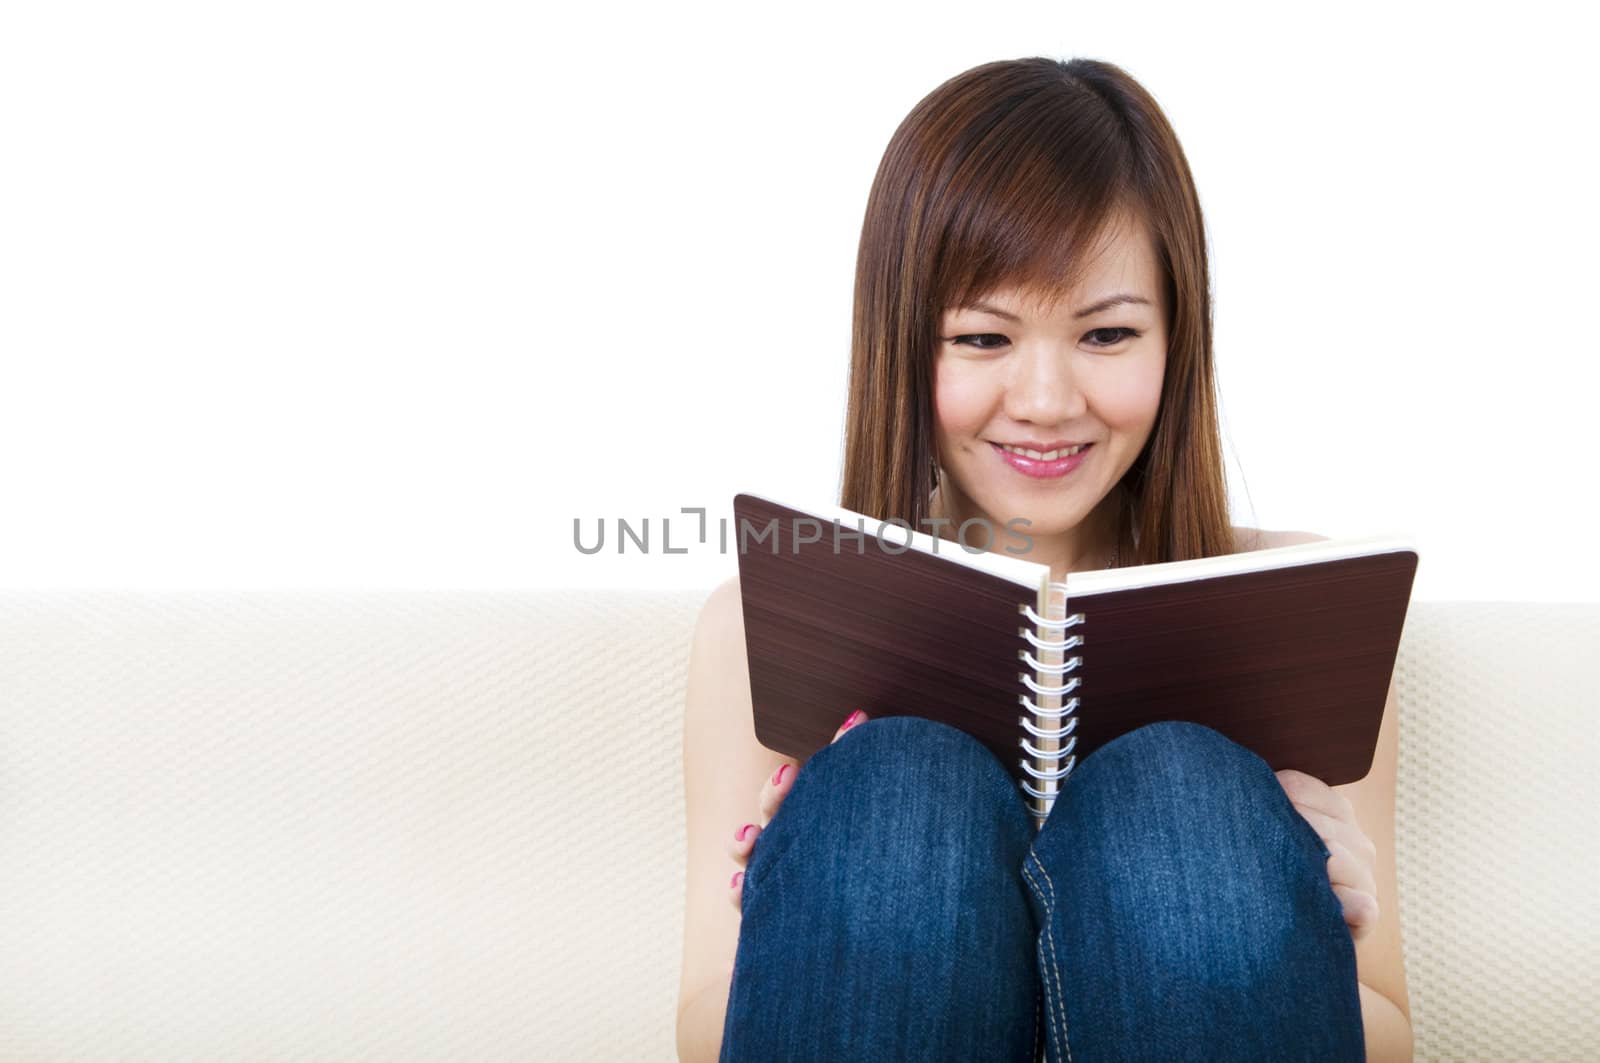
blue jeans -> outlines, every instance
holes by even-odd
[[[1353,942],[1327,875],[1328,848],[1290,802],[1265,760],[1208,727],[1175,721],[1152,724],[1120,736],[1078,762],[1041,829],[1036,830],[1016,780],[986,747],[957,728],[910,715],[870,718],[812,756],[753,848],[743,884],[741,925],[720,1060],[988,1060],[1033,1063],[1042,1043],[1049,1063],[1093,1063],[1104,1060],[1364,1060],[1363,1034]]]

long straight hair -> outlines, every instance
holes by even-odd
[[[1133,521],[1118,530],[1124,564],[1143,564],[1233,553],[1215,390],[1209,276],[1203,219],[1186,157],[1166,117],[1150,94],[1122,69],[1105,61],[1036,57],[986,63],[955,76],[924,97],[903,120],[886,148],[870,192],[861,234],[855,281],[850,379],[840,506],[884,520],[898,518],[925,532],[935,465],[934,365],[938,324],[945,309],[1004,286],[1063,292],[1080,278],[1089,252],[1124,211],[1143,219],[1154,239],[1165,286],[1169,344],[1160,406],[1148,440],[1121,482]]]

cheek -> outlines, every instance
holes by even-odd
[[[1138,367],[1139,371],[1127,373],[1106,381],[1099,406],[1101,417],[1114,427],[1137,430],[1145,428],[1152,424],[1159,410],[1164,374],[1164,360],[1147,367]]]
[[[973,433],[980,429],[989,421],[995,397],[993,384],[985,381],[978,375],[968,374],[941,366],[936,369],[934,403],[939,430],[943,433],[956,435]]]

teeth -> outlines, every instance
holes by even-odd
[[[1060,458],[1076,454],[1085,448],[1088,444],[1082,444],[1068,448],[1043,452],[1002,444],[1003,450],[1036,460],[1056,460]]]

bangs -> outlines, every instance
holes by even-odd
[[[1133,159],[1118,139],[1097,128],[1048,128],[1059,123],[1051,112],[1036,116],[1023,106],[995,124],[955,170],[952,181],[938,196],[949,209],[928,285],[935,313],[972,304],[997,289],[1014,287],[1029,293],[1047,313],[1080,282],[1088,264],[1110,243],[1125,222],[1145,216]]]

